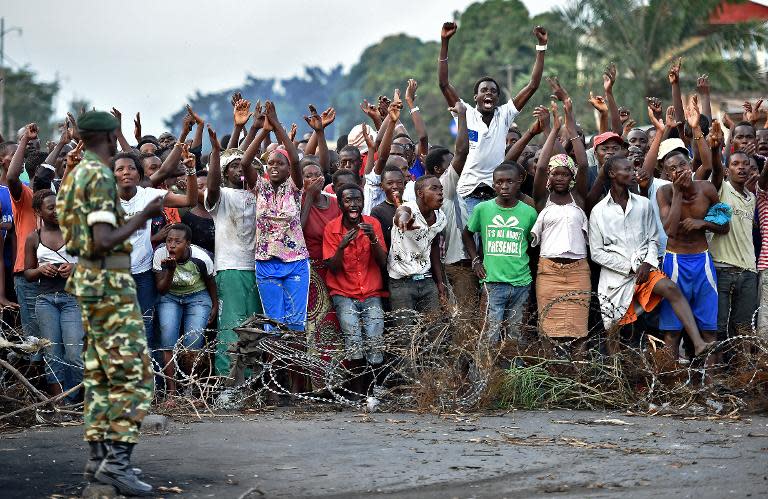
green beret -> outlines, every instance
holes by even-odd
[[[80,131],[99,131],[108,132],[116,130],[119,126],[119,123],[115,117],[109,113],[101,111],[88,111],[80,116],[77,121],[77,126]]]

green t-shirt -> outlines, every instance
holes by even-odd
[[[479,203],[475,208],[467,224],[468,229],[472,232],[479,233],[482,241],[484,257],[483,262],[486,272],[486,279],[481,282],[498,282],[511,284],[517,286],[529,285],[532,281],[527,252],[530,232],[537,218],[537,211],[520,200],[513,208],[501,208],[494,199]]]

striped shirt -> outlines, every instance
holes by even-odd
[[[761,237],[761,248],[757,263],[757,270],[760,271],[768,269],[768,192],[761,189],[757,185],[756,190],[758,219]]]

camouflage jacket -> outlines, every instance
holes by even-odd
[[[105,256],[131,254],[131,245],[127,240],[117,245],[105,254],[96,254],[92,226],[97,223],[106,223],[118,227],[125,223],[125,215],[118,196],[116,181],[113,172],[93,153],[86,151],[81,162],[63,181],[57,197],[56,209],[68,254],[88,259],[99,259]],[[92,269],[77,265],[67,282],[66,291],[76,296],[87,298],[96,298],[108,295],[135,295],[135,285],[129,270],[123,271]]]

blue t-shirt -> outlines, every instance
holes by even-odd
[[[0,185],[0,222],[10,224],[11,228],[13,225],[13,215],[10,191],[7,186]],[[7,243],[4,248],[3,260],[6,267],[13,267],[14,262],[11,245]],[[2,230],[2,237],[5,238],[6,234],[6,230]]]

